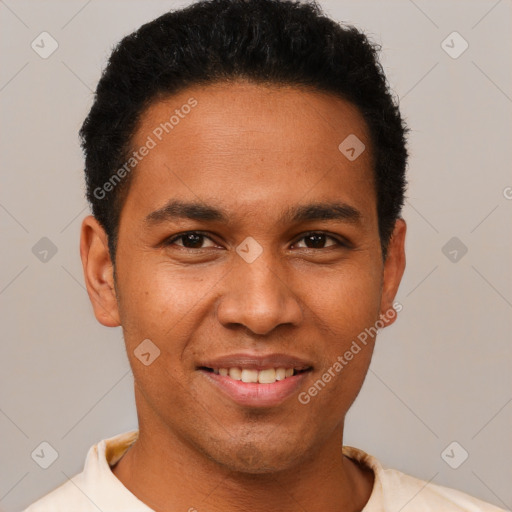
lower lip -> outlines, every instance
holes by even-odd
[[[203,370],[199,371],[214,385],[238,404],[242,406],[257,407],[270,407],[279,405],[292,395],[297,392],[308,372],[303,372],[273,383],[268,384],[252,383],[245,383],[231,378]]]

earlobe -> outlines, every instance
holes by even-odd
[[[103,228],[95,218],[90,215],[83,219],[81,230],[80,249],[85,282],[88,294],[97,320],[102,324],[109,327],[116,327],[120,325],[120,321],[116,293],[114,285],[113,267],[108,247],[108,238]]]
[[[391,325],[396,319],[399,310],[394,307],[393,303],[401,281],[406,266],[405,247],[406,224],[404,220],[400,218],[396,222],[391,238],[388,245],[387,255],[384,265],[380,318],[385,327]]]

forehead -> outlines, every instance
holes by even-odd
[[[305,198],[314,199],[359,201],[359,209],[374,209],[372,157],[367,126],[357,108],[337,96],[290,86],[259,85],[246,82],[234,82],[192,87],[168,98],[155,101],[143,114],[132,144],[134,151],[145,146],[152,147],[137,164],[127,202],[135,200],[138,207],[150,209],[162,205],[173,197],[214,201],[226,208],[244,203],[246,213],[279,206]],[[364,151],[355,159],[347,158],[345,141],[358,152],[364,147]]]

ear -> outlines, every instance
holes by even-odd
[[[395,322],[397,316],[397,312],[402,310],[393,308],[393,303],[404,272],[406,263],[405,250],[406,222],[401,218],[396,221],[388,246],[386,258],[384,265],[382,291],[381,300],[380,319],[386,327]]]
[[[86,287],[96,318],[102,324],[109,327],[116,327],[120,325],[120,320],[116,293],[114,285],[113,266],[108,247],[108,238],[103,228],[93,216],[88,216],[83,220],[81,228],[80,251]]]

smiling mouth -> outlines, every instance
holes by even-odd
[[[226,377],[235,381],[239,381],[247,383],[272,384],[279,381],[283,381],[291,377],[310,371],[312,367],[302,368],[289,368],[281,367],[260,369],[235,367],[225,368],[218,368],[200,367],[199,369],[203,371]]]

